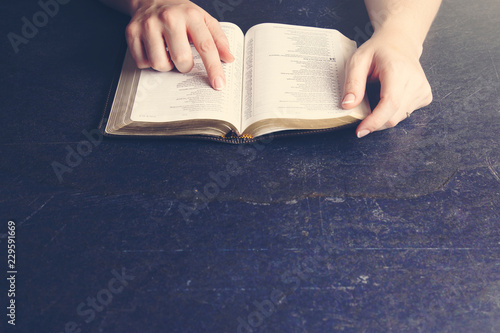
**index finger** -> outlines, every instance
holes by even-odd
[[[215,43],[218,50],[220,59],[225,62],[230,62],[234,61],[234,57],[230,51],[229,42],[226,35],[223,31],[218,21],[212,18],[206,20],[207,26],[213,38]]]
[[[203,19],[202,21],[190,22],[187,24],[188,32],[195,47],[200,55],[206,69],[209,80],[213,88],[217,90],[221,90],[224,88],[226,81],[218,50],[213,37]]]

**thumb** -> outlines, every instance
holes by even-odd
[[[351,57],[347,63],[345,73],[345,78],[342,103],[342,107],[345,109],[351,109],[360,104],[363,99],[365,94],[367,78],[369,74],[371,65],[371,57],[363,53],[358,49]]]

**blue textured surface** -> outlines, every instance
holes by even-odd
[[[297,137],[244,146],[178,140],[104,139],[59,181],[51,166],[54,161],[64,164],[68,149],[79,149],[87,139],[83,131],[93,131],[99,123],[128,19],[94,1],[70,1],[15,54],[6,36],[8,32],[20,33],[23,16],[31,18],[40,8],[36,1],[10,1],[0,4],[1,49],[0,130],[0,249],[6,258],[7,220],[17,223],[17,327],[6,326],[6,315],[1,313],[3,332],[62,332],[74,322],[82,332],[380,332],[500,332],[500,156],[498,130],[500,126],[500,39],[500,3],[495,0],[445,0],[426,42],[422,62],[433,88],[434,102],[396,127],[358,140],[351,129],[323,135]],[[198,3],[218,19],[235,22],[245,30],[260,22],[277,22],[334,28],[361,43],[368,20],[362,1],[219,1]],[[108,302],[92,315],[86,299],[98,296]],[[1,280],[1,308],[5,309],[7,285]],[[221,16],[214,5],[232,3]],[[130,276],[120,285],[115,276],[122,273]]]

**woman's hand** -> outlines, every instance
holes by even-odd
[[[350,109],[358,105],[364,98],[367,80],[379,80],[381,85],[380,101],[372,113],[363,120],[358,126],[356,132],[359,138],[375,131],[393,127],[406,118],[415,110],[430,104],[432,100],[431,88],[419,61],[422,50],[421,46],[413,41],[410,37],[400,33],[397,29],[380,29],[374,33],[372,37],[357,50],[347,64],[342,106],[346,109]]]
[[[191,41],[199,53],[206,69],[212,87],[218,90],[224,89],[226,81],[221,62],[231,62],[235,59],[230,52],[227,38],[221,29],[218,21],[201,8],[188,0],[142,0],[131,6],[130,10],[132,18],[126,30],[126,38],[131,54],[139,68],[152,68],[158,71],[169,71],[175,68],[183,73],[189,72],[194,66],[190,43]]]

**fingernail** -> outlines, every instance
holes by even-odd
[[[353,103],[355,100],[355,95],[351,93],[347,94],[344,98],[342,102],[342,105],[349,104]]]
[[[362,130],[357,133],[357,137],[360,138],[361,138],[371,133],[370,132],[370,131],[366,129]]]
[[[224,88],[225,84],[223,78],[221,76],[217,76],[214,81],[214,88],[217,90],[222,90]]]

